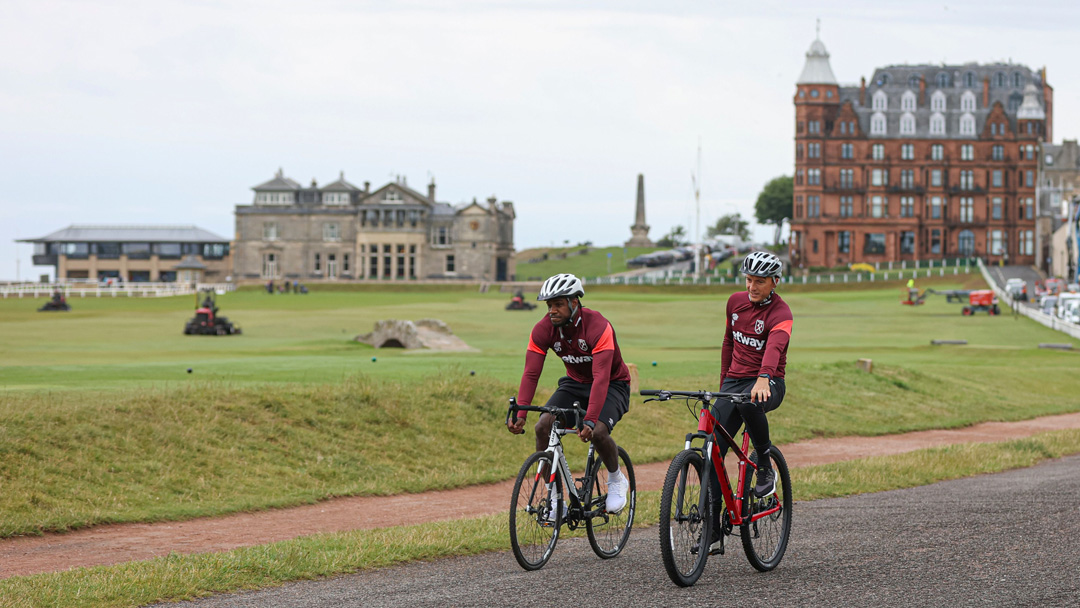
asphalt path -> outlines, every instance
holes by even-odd
[[[207,598],[199,601],[160,605],[206,608],[342,607],[513,606],[696,606],[701,605],[856,606],[1080,606],[1080,455],[1027,468],[908,489],[794,504],[791,542],[781,565],[771,573],[757,573],[745,559],[737,536],[729,539],[727,555],[711,557],[704,574],[694,587],[682,590],[671,583],[662,567],[656,526],[635,530],[623,555],[605,562],[596,557],[584,538],[561,540],[550,562],[538,572],[521,571],[510,552],[434,560],[322,580],[291,583],[278,588]]]

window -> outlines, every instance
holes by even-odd
[[[915,251],[915,233],[911,231],[902,231],[900,234],[900,254],[913,254]]]
[[[873,115],[871,119],[871,135],[885,135],[887,132],[885,115],[879,112]]]
[[[263,241],[273,241],[279,238],[278,224],[273,222],[268,222],[263,224]]]
[[[807,185],[820,185],[820,179],[821,169],[807,169]]]
[[[804,181],[803,177],[804,173],[802,169],[796,170],[795,183],[797,185],[803,185]]]
[[[996,72],[993,78],[993,87],[1003,88],[1007,86],[1007,78],[1004,72]]]
[[[820,197],[815,195],[811,195],[807,197],[807,217],[811,217],[815,218],[820,216]]]
[[[342,262],[342,269],[344,273],[350,273],[350,257],[349,253],[344,253]]]
[[[1014,72],[1012,75],[1012,88],[1022,88],[1023,84],[1023,78],[1021,72]]]
[[[992,160],[999,161],[1004,159],[1004,147],[998,144],[992,145]]]
[[[95,243],[92,249],[88,248],[87,251],[87,255],[91,250],[100,259],[118,259],[121,254],[121,243],[109,243]],[[179,255],[179,244],[176,244],[177,248],[177,255]]]
[[[886,169],[874,168],[871,172],[871,185],[876,186],[885,186],[888,182],[888,170]]]
[[[1008,97],[1008,113],[1015,113],[1018,109],[1022,103],[1023,98],[1021,94],[1015,91]]]
[[[929,133],[932,135],[945,135],[945,117],[940,113],[935,113],[930,117],[929,128]]]
[[[377,279],[379,275],[377,266],[379,258],[377,254],[379,249],[378,244],[373,244],[369,246],[370,254],[368,268],[368,277],[371,279]]]
[[[838,124],[839,133],[842,135],[846,134],[847,130],[847,123],[842,121]]]
[[[940,187],[943,185],[942,176],[942,169],[931,169],[930,172],[930,187]]]
[[[991,218],[997,220],[1003,219],[1003,199],[1000,197],[993,197],[991,200]]]
[[[228,255],[229,251],[229,244],[225,243],[207,243],[201,245],[201,256],[205,259],[221,259]]]
[[[818,239],[813,239],[812,242],[812,249],[813,253],[817,253],[818,251]]]
[[[914,197],[901,197],[900,202],[900,217],[914,217]]]
[[[914,160],[914,148],[913,144],[902,144],[901,149],[901,160]]]
[[[901,111],[915,111],[916,107],[916,96],[914,92],[909,90],[902,95],[901,102]],[[913,76],[914,81],[916,82],[915,87],[918,87],[918,76]]]
[[[803,156],[803,146],[801,143],[797,143],[796,146],[796,158],[800,160]]]
[[[1005,241],[1005,232],[1001,230],[991,230],[989,236],[990,245],[988,254],[993,255],[1004,255],[1007,251],[1007,244]]]
[[[886,92],[879,90],[874,93],[872,100],[872,109],[876,111],[883,111],[887,110],[888,102]]]
[[[838,234],[838,253],[850,253],[850,247],[851,231],[839,231]]]
[[[795,196],[794,213],[794,217],[803,217],[802,208],[802,196]]]
[[[938,196],[934,196],[929,198],[929,214],[931,219],[942,219],[942,198]]]
[[[845,218],[853,216],[853,197],[849,196],[840,196],[840,216]]]
[[[944,160],[943,146],[942,144],[935,144],[931,146],[931,160]]]
[[[444,226],[437,226],[432,228],[432,237],[431,244],[435,246],[446,246],[451,244],[451,240],[448,227]]]
[[[396,190],[390,189],[385,192],[382,201],[385,203],[402,203],[402,197],[400,193]]]
[[[820,133],[820,121],[813,120],[815,121],[808,121],[808,132],[811,134],[816,134]]]
[[[151,256],[151,247],[149,243],[135,243],[129,242],[127,243],[122,243],[122,253],[132,259],[149,259]]]
[[[853,159],[853,144],[845,143],[841,145],[841,158],[846,159]]]
[[[951,80],[949,74],[942,72],[936,75],[936,80],[937,86],[941,88],[946,88],[950,86]]]
[[[1025,173],[1025,187],[1034,187],[1034,171],[1028,169]]]
[[[993,170],[991,173],[991,185],[998,188],[1003,187],[1003,170]]]
[[[445,271],[448,273],[455,273],[455,256],[452,254],[447,254],[445,261]]]
[[[915,118],[913,114],[908,113],[901,116],[900,121],[900,134],[905,135],[914,135],[916,130],[916,125]]]
[[[934,112],[944,112],[947,107],[947,101],[946,96],[943,91],[938,90],[933,93],[931,97],[931,110]]]
[[[181,247],[180,243],[158,243],[153,246],[155,254],[162,258],[181,258]]]
[[[807,145],[808,157],[811,158],[820,158],[820,143],[810,143]]]
[[[963,86],[967,88],[973,88],[975,85],[976,77],[974,72],[968,71],[963,76]]]
[[[1018,255],[1034,255],[1034,247],[1033,230],[1021,230],[1018,234],[1019,241],[1018,244]]]
[[[814,89],[810,90],[810,96],[811,98],[815,98],[819,97],[819,92],[817,89]]]
[[[904,189],[912,189],[915,187],[914,170],[910,169],[901,170],[900,175],[900,187]]]
[[[919,86],[921,80],[920,76],[916,74],[912,74],[909,78],[908,83],[909,87],[917,89]]]
[[[887,201],[882,195],[875,195],[871,197],[871,217],[876,218],[880,218],[887,217]]]
[[[340,239],[339,224],[335,223],[327,223],[323,225],[323,241],[339,241]]]
[[[277,263],[278,265],[278,258],[276,253],[265,253],[263,257],[262,278],[276,278],[278,275]]]
[[[973,145],[969,144],[965,144],[961,146],[961,160],[974,160],[974,150]]]
[[[975,118],[970,114],[965,114],[960,118],[959,129],[960,135],[968,135],[972,136],[976,134],[975,127]]]
[[[1034,146],[1029,144],[1024,147],[1024,155],[1025,159],[1030,160],[1034,160]]]
[[[885,156],[884,153],[884,144],[874,144],[872,147],[872,160],[883,160]]]
[[[864,254],[885,254],[885,233],[869,233],[865,235],[865,239]]]
[[[400,279],[404,279],[406,274],[405,261],[405,244],[399,244],[396,248],[397,257],[396,264],[397,262],[396,271],[396,278]]]
[[[961,97],[960,108],[961,112],[974,112],[976,109],[976,101],[975,94],[970,91],[965,91]]]
[[[840,169],[840,188],[852,188],[854,185],[854,169]]]
[[[970,190],[974,189],[974,171],[970,170],[960,171],[960,180],[959,187],[963,190]]]
[[[350,203],[350,196],[348,192],[325,192],[322,196],[323,205],[346,205]]]
[[[294,203],[296,197],[294,192],[261,192],[256,194],[256,204],[288,205]]]
[[[957,242],[959,255],[964,256],[972,256],[975,250],[974,243],[974,233],[969,230],[964,230],[959,233]]]
[[[321,272],[321,253],[316,252],[314,255],[314,261],[313,270],[317,273]]]
[[[930,252],[934,254],[941,254],[941,232],[938,228],[931,231],[930,244]]]
[[[409,245],[409,256],[408,260],[409,268],[408,275],[409,273],[409,278],[416,278],[416,260],[415,256],[416,252],[416,245]]]
[[[974,199],[969,197],[962,197],[960,200],[960,222],[966,223],[970,223],[973,221]]]
[[[388,244],[383,244],[383,258],[382,277],[385,279],[390,279],[392,275],[392,246]]]
[[[1022,199],[1021,213],[1023,214],[1023,219],[1034,219],[1034,199],[1029,197],[1029,198]]]

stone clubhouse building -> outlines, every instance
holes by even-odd
[[[233,275],[236,280],[285,281],[329,280],[404,281],[423,279],[462,279],[486,281],[505,281],[513,278],[513,222],[515,218],[513,203],[491,197],[483,204],[476,201],[457,205],[437,201],[434,179],[427,187],[427,194],[411,189],[402,177],[373,191],[368,181],[361,188],[347,182],[343,172],[337,180],[320,187],[314,180],[307,188],[278,171],[273,179],[253,187],[254,197],[251,205],[238,205],[235,210],[236,231],[233,246]]]

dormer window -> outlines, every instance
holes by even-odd
[[[346,205],[350,203],[350,196],[348,192],[325,192],[322,196],[323,205]]]
[[[936,76],[937,87],[942,88],[946,88],[950,86],[950,78],[948,73],[942,72]]]
[[[930,117],[929,128],[930,135],[945,135],[945,119],[942,113],[935,113]]]
[[[900,117],[900,134],[905,135],[914,135],[916,130],[915,116],[910,113],[906,113]]]
[[[964,74],[963,79],[964,87],[969,88],[975,88],[975,83],[976,77],[974,72],[969,71]]]
[[[975,125],[975,117],[971,114],[965,114],[960,118],[959,129],[960,135],[968,135],[972,136],[976,134]]]
[[[976,101],[974,93],[970,91],[966,91],[961,98],[960,108],[962,112],[973,112],[976,108]]]
[[[876,111],[883,111],[887,110],[888,103],[886,94],[883,90],[879,90],[874,93],[872,101],[872,109]]]
[[[935,112],[945,112],[947,103],[946,95],[940,90],[934,92],[931,97],[931,110]]]
[[[886,118],[883,113],[877,112],[871,118],[871,124],[870,135],[886,135]]]
[[[901,101],[901,111],[916,111],[916,97],[914,92],[910,91],[906,91],[903,95]]]
[[[289,205],[295,203],[295,194],[292,192],[257,192],[255,202],[256,204],[279,205]]]

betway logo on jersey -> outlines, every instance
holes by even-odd
[[[751,347],[759,351],[763,349],[767,341],[747,336],[738,331],[733,331],[733,339],[738,342]]]
[[[581,357],[570,355],[566,355],[561,357],[563,361],[569,364],[576,364],[589,363],[594,359],[590,356],[581,356]]]

